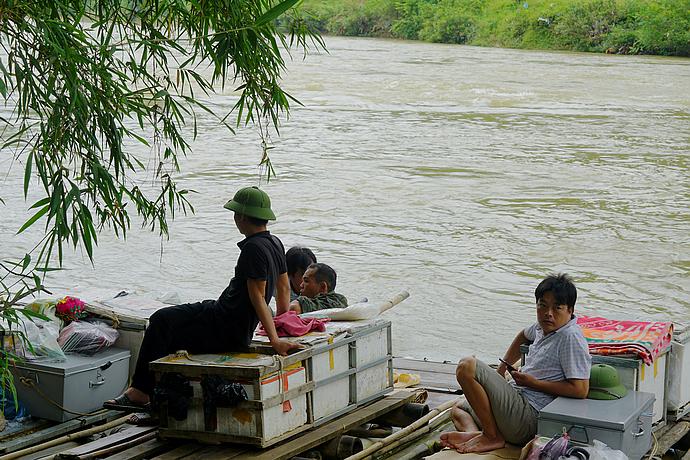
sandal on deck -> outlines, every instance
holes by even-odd
[[[151,410],[151,406],[150,402],[145,404],[138,404],[133,401],[124,393],[110,401],[103,402],[103,408],[129,412],[147,412]]]
[[[158,416],[152,414],[147,412],[139,412],[131,415],[126,422],[126,423],[138,426],[155,426],[159,425],[160,421]]]

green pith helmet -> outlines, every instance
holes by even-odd
[[[255,187],[245,187],[236,192],[233,198],[224,205],[225,208],[244,215],[255,218],[265,220],[276,220],[275,215],[271,209],[271,204],[270,199],[267,193],[254,186]]]
[[[620,382],[617,370],[612,366],[604,364],[597,364],[592,365],[589,384],[589,392],[587,397],[590,399],[605,400],[613,400],[622,398],[627,394],[627,390]]]

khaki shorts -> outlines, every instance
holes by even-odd
[[[484,362],[477,360],[476,365],[475,378],[485,390],[488,396],[493,414],[500,432],[508,443],[519,445],[524,445],[534,437],[537,431],[537,417],[538,413],[529,403],[524,395]],[[476,414],[465,399],[458,407],[469,413],[481,429],[481,424]]]

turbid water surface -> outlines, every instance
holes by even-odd
[[[578,312],[623,318],[687,320],[690,316],[690,60],[639,56],[620,56],[481,48],[396,41],[327,37],[328,52],[290,62],[284,86],[305,105],[295,108],[274,142],[273,161],[278,176],[264,187],[271,195],[279,220],[270,227],[287,245],[306,244],[339,272],[337,290],[352,299],[382,300],[407,289],[412,297],[384,315],[393,321],[395,354],[453,360],[468,352],[495,361],[519,329],[534,319],[534,286],[548,272],[566,271],[574,277],[579,288]],[[108,296],[122,289],[155,294],[177,293],[183,301],[216,297],[227,284],[239,251],[232,215],[221,207],[237,188],[258,183],[259,139],[254,129],[243,129],[233,137],[210,119],[201,119],[199,138],[177,177],[181,187],[195,189],[196,215],[176,218],[168,241],[134,227],[125,243],[103,234],[93,268],[84,255],[67,254],[66,270],[49,278],[49,285],[90,296]],[[12,236],[28,216],[21,192],[22,165],[15,163],[8,175],[11,157],[6,151],[0,158],[0,194],[8,204],[0,207],[0,255],[21,255],[42,232],[38,226],[26,235]],[[221,110],[229,109],[234,101],[230,92],[207,102]]]

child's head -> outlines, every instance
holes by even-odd
[[[310,264],[318,262],[314,253],[308,248],[304,247],[294,246],[289,249],[286,254],[287,271],[290,282],[291,288],[295,293],[299,293],[304,273]]]

